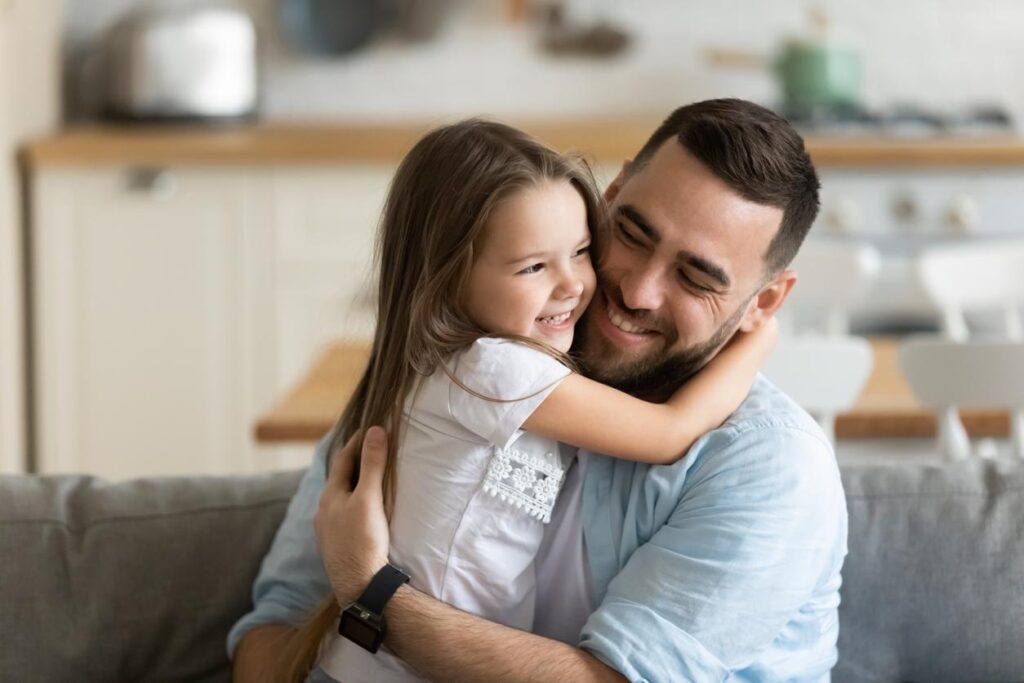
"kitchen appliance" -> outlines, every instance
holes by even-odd
[[[184,119],[235,120],[255,116],[258,104],[258,41],[254,22],[247,12],[232,4],[163,4],[150,4],[128,15],[114,26],[107,35],[101,50],[101,69],[104,74],[102,104],[104,114],[112,118],[138,120],[180,120]]]
[[[862,72],[859,54],[851,47],[824,39],[816,40],[792,40],[786,43],[773,64],[787,110],[799,112],[830,111],[842,111],[857,107],[859,102]]]
[[[291,47],[304,54],[327,57],[347,54],[355,51],[367,44],[388,25],[392,18],[392,3],[381,0],[278,0],[278,18],[282,36]]]
[[[789,38],[770,55],[726,48],[711,47],[706,50],[706,59],[714,67],[768,70],[775,78],[781,95],[783,108],[786,112],[801,116],[815,116],[823,114],[842,113],[859,108],[861,98],[862,65],[859,53],[850,40],[831,28],[828,17],[822,8],[815,7],[810,10],[812,29],[807,35]]]

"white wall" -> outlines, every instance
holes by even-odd
[[[806,32],[809,2],[790,0],[574,0],[581,7],[603,7],[635,35],[630,54],[608,61],[550,58],[539,51],[535,32],[504,22],[502,0],[449,0],[453,12],[440,40],[415,46],[387,38],[352,56],[330,60],[298,59],[281,45],[272,28],[277,0],[244,0],[267,29],[270,53],[266,85],[266,111],[269,118],[374,121],[463,116],[474,113],[523,118],[562,116],[606,117],[624,113],[660,114],[685,101],[732,94],[774,105],[778,98],[772,78],[765,72],[730,72],[710,67],[704,57],[705,47],[722,46],[773,52],[787,36]],[[866,72],[865,99],[870,107],[909,102],[941,109],[984,103],[1002,104],[1024,120],[1024,3],[1019,0],[821,0],[835,27],[861,48]],[[71,19],[68,38],[77,46],[97,34],[134,0],[68,0]]]
[[[14,156],[20,143],[51,128],[58,120],[60,0],[0,0],[0,473],[22,472],[26,452],[25,359],[24,355],[22,242],[18,179]]]

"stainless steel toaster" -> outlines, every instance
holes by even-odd
[[[238,119],[254,116],[258,109],[259,63],[257,32],[251,16],[242,8],[228,4],[165,4],[135,11],[118,22],[107,35],[103,49],[103,109],[107,116],[124,119]]]

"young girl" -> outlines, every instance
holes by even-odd
[[[385,207],[376,247],[380,270],[378,322],[368,368],[333,433],[332,453],[360,429],[381,423],[395,436],[385,475],[385,499],[391,522],[391,562],[408,572],[413,586],[462,609],[526,631],[533,625],[534,559],[567,466],[557,441],[637,462],[668,464],[680,458],[695,440],[725,419],[741,402],[772,341],[770,333],[740,336],[664,404],[648,403],[575,374],[568,356],[575,326],[594,293],[595,275],[590,259],[591,241],[604,235],[605,210],[586,164],[557,154],[517,130],[495,123],[472,120],[435,130],[414,146],[397,171]],[[337,603],[332,595],[294,638],[284,661],[288,681],[301,681],[315,664],[333,678],[344,682],[422,680],[408,666],[382,649],[375,655],[336,635]]]

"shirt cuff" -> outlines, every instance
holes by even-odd
[[[729,674],[728,669],[695,639],[647,607],[625,602],[605,602],[590,617],[583,628],[579,647],[589,652],[617,671],[633,683],[647,683],[665,681],[724,681]]]

